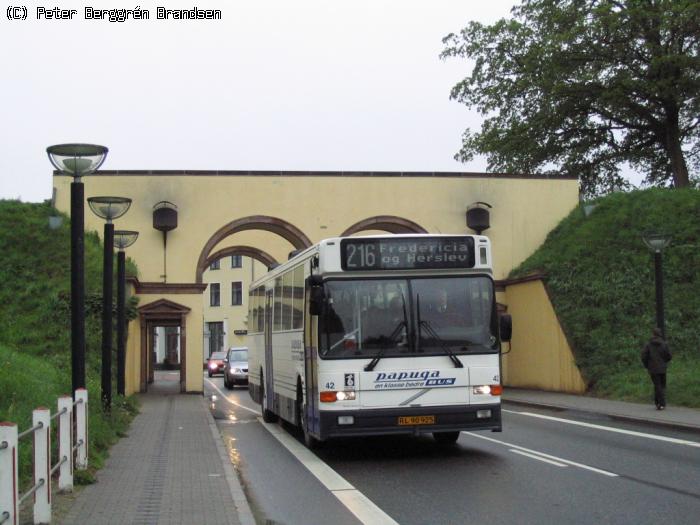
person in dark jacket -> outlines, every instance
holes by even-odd
[[[643,364],[648,371],[654,386],[654,397],[657,410],[664,410],[666,403],[665,397],[666,383],[666,374],[668,363],[672,357],[670,350],[659,328],[654,328],[652,334],[650,341],[646,344],[641,354],[641,359]]]

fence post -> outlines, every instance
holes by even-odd
[[[40,483],[43,478],[43,484],[38,488],[34,494],[34,504],[33,511],[35,524],[51,523],[51,481],[50,472],[51,468],[50,423],[50,409],[43,407],[39,407],[33,411],[33,419],[32,426],[42,424],[41,428],[34,431],[33,438],[34,470],[34,484]]]
[[[85,388],[80,388],[75,391],[76,411],[76,444],[78,445],[76,463],[76,468],[80,470],[87,469],[88,465],[88,392]]]
[[[15,423],[7,422],[0,422],[0,521],[4,520],[11,525],[16,525],[18,522],[17,510],[18,500],[18,454],[17,450],[18,440],[18,431]]]
[[[59,468],[58,488],[60,492],[70,492],[73,488],[73,459],[72,426],[73,418],[72,414],[73,402],[71,396],[62,396],[58,398],[58,408],[59,414],[62,410],[66,411],[58,416],[58,427],[57,431],[58,443],[58,461],[66,460]]]

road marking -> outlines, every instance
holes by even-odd
[[[527,412],[522,412],[502,409],[502,411],[515,414],[555,421],[578,426],[602,430],[656,440],[682,445],[700,448],[700,442],[697,442],[645,433],[605,426],[571,420],[562,418]]]
[[[519,450],[534,454],[560,462],[569,465],[574,466],[607,476],[612,477],[618,477],[618,474],[607,471],[558,457],[517,445],[469,432],[462,432],[463,434],[480,439],[486,440]]]
[[[265,423],[262,418],[258,418],[261,424],[313,475],[363,524],[392,525],[399,525],[394,520],[357,489],[304,446],[287,433],[278,424]]]
[[[525,456],[554,465],[560,467],[566,467],[569,465],[562,463],[547,459],[543,457],[533,454],[519,450],[510,448],[509,451],[518,454]]]
[[[241,404],[228,398],[227,394],[220,390],[217,385],[210,380],[205,378],[206,381],[217,391],[230,403],[238,407],[249,411],[259,416],[260,411],[252,409]]]

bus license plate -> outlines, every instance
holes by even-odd
[[[431,415],[429,416],[403,416],[398,418],[398,425],[424,425],[435,424],[435,416]]]

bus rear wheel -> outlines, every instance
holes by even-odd
[[[451,432],[434,432],[433,437],[437,443],[442,444],[454,444],[458,440],[460,433],[459,431],[453,431]]]
[[[268,409],[267,403],[267,399],[265,389],[265,382],[262,371],[260,375],[261,379],[261,410],[263,421],[267,423],[274,423],[278,421],[277,415]]]

